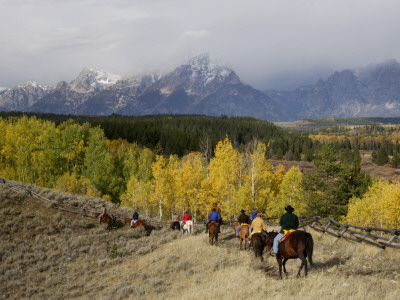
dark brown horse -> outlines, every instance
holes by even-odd
[[[279,244],[278,249],[278,253],[276,254],[276,258],[279,265],[279,271],[281,279],[282,277],[282,265],[285,274],[287,278],[287,274],[285,266],[288,259],[300,258],[302,262],[297,275],[299,278],[303,265],[305,268],[305,277],[308,273],[307,266],[307,257],[311,267],[313,264],[312,260],[313,248],[313,240],[312,235],[304,231],[296,230],[289,237],[289,238]],[[268,248],[271,249],[274,239],[278,233],[274,232],[267,233],[266,243]]]
[[[180,222],[178,221],[175,221],[171,222],[170,226],[170,230],[178,230],[179,232],[181,225],[180,227]]]
[[[107,226],[107,230],[111,230],[113,225],[116,223],[116,217],[112,215],[111,216],[107,214],[106,214],[100,218],[100,220],[99,217],[101,214],[102,213],[96,213],[95,216],[99,221],[99,223],[104,223],[108,224]]]
[[[251,244],[253,248],[255,256],[256,257],[260,257],[260,260],[263,261],[263,253],[264,249],[267,244],[267,238],[265,234],[263,233],[255,233],[251,235]]]
[[[244,249],[246,250],[248,246],[249,230],[250,226],[248,225],[242,225],[240,229],[238,234],[240,242],[240,245],[239,250],[242,250],[242,244],[244,241]]]
[[[219,226],[220,226],[217,222],[213,221],[211,221],[211,223],[209,225],[209,242],[212,246],[214,243],[215,240],[215,245],[218,246],[218,242]]]

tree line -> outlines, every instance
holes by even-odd
[[[19,118],[0,119],[0,176],[10,179],[89,196],[102,197],[130,208],[136,208],[143,214],[166,220],[174,214],[180,215],[187,209],[197,221],[206,218],[213,203],[218,203],[222,210],[224,219],[234,220],[242,208],[250,212],[254,207],[264,215],[275,216],[282,214],[286,205],[291,204],[298,214],[332,216],[338,219],[349,217],[352,207],[367,206],[368,196],[375,184],[367,173],[361,171],[359,150],[338,151],[333,145],[325,144],[316,152],[313,160],[314,172],[303,174],[297,166],[287,170],[281,165],[273,166],[268,156],[274,144],[255,139],[240,148],[227,136],[219,141],[213,150],[210,141],[204,140],[203,152],[191,151],[181,157],[176,154],[166,155],[120,138],[109,140],[99,126],[94,127],[87,123],[81,124],[70,119],[56,125],[55,122],[26,116]]]

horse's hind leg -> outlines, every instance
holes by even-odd
[[[285,258],[284,259],[282,264],[284,273],[286,277],[287,278],[288,278],[288,274],[285,267],[286,263],[288,260],[289,259]]]
[[[305,275],[307,278],[307,262],[306,258],[303,254],[299,254],[299,258],[300,258],[302,262],[298,272],[297,276],[300,277],[301,271],[304,265],[305,267]]]
[[[280,279],[282,279],[282,264],[283,266],[282,260],[281,258],[277,256],[276,258],[279,266],[279,271]]]

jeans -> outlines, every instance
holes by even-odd
[[[238,236],[238,234],[241,228],[241,225],[238,225],[236,229],[236,236]]]
[[[280,238],[284,236],[284,234],[280,233],[279,232],[275,238],[274,237],[273,248],[273,253],[276,254],[277,254],[278,250],[278,243]]]

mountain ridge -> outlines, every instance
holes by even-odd
[[[126,78],[95,68],[83,68],[76,78],[69,83],[64,81],[59,82],[56,87],[41,86],[32,81],[10,88],[0,88],[0,111],[16,111],[87,115],[107,115],[115,113],[125,115],[176,114],[201,114],[213,116],[225,115],[230,116],[249,116],[270,121],[290,121],[311,118],[344,117],[391,117],[400,115],[400,64],[395,60],[388,60],[380,64],[370,65],[360,69],[336,71],[326,80],[319,79],[315,84],[300,87],[290,91],[272,90],[260,91],[241,81],[240,77],[230,68],[221,65],[211,60],[207,53],[194,57],[165,75],[151,73],[140,76]]]

